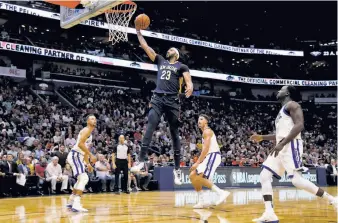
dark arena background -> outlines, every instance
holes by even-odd
[[[282,106],[276,98],[278,91],[285,85],[295,86],[300,95],[298,99],[304,113],[303,152],[300,158],[301,165],[310,169],[302,176],[336,197],[337,191],[337,2],[275,2],[137,1],[135,11],[109,11],[117,20],[111,25],[122,25],[122,17],[129,28],[123,27],[117,33],[109,26],[104,12],[93,15],[101,5],[108,3],[115,9],[114,1],[0,1],[0,222],[57,222],[118,222],[159,223],[163,222],[246,223],[260,216],[265,209],[261,189],[260,176],[262,164],[276,144],[272,141],[252,142],[249,137],[254,134],[266,135],[275,131],[275,120]],[[129,148],[132,167],[138,167],[142,141],[148,121],[149,104],[157,81],[157,67],[141,47],[136,34],[134,20],[142,12],[150,17],[150,26],[141,32],[148,44],[158,54],[164,56],[172,46],[178,49],[181,62],[189,67],[194,89],[192,97],[184,97],[185,84],[180,95],[180,119],[179,130],[181,146],[180,159],[182,185],[174,185],[174,154],[167,116],[163,116],[153,135],[145,167],[136,170],[131,168],[127,176],[120,174],[116,179],[112,156],[119,143],[119,135],[125,135],[125,145]],[[294,187],[291,179],[284,175],[279,179],[273,178],[273,204],[280,223],[337,223],[337,208],[326,200]],[[206,114],[211,117],[209,124],[216,134],[222,160],[213,177],[214,184],[230,193],[224,204],[201,209],[193,209],[199,199],[189,179],[190,167],[196,163],[203,147],[201,130],[197,127],[199,114]],[[93,114],[98,118],[92,141],[87,147],[97,158],[96,162],[91,161],[94,171],[88,171],[89,180],[81,200],[88,213],[74,213],[65,206],[77,179],[67,159],[89,114]],[[217,194],[205,187],[204,198],[209,201],[217,199]],[[55,187],[53,180],[55,160],[60,171]],[[128,177],[128,193],[121,193],[121,182]],[[126,41],[112,42],[111,36],[120,40],[127,37]],[[134,8],[134,3],[120,3]],[[81,24],[79,19],[86,15]]]

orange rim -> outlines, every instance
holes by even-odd
[[[126,1],[116,6],[124,5],[135,6],[133,7],[129,9],[110,9],[105,11],[105,13],[124,13],[129,12],[134,10],[134,8],[136,5],[137,4],[131,1]]]

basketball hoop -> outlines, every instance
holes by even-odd
[[[111,41],[113,45],[121,41],[128,41],[127,31],[129,23],[131,19],[137,8],[137,7],[136,3],[129,1],[125,1],[113,7],[113,8],[106,11],[105,12],[109,30],[109,41]]]

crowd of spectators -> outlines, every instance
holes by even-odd
[[[335,72],[336,62],[335,57],[316,58],[314,57],[294,57],[284,56],[280,57],[276,56],[267,57],[262,55],[248,54],[227,53],[222,50],[215,49],[198,46],[194,46],[151,38],[146,38],[149,45],[158,53],[164,55],[169,48],[174,46],[180,50],[180,60],[186,64],[192,69],[218,73],[232,74],[241,76],[283,79],[293,79],[297,75],[297,79],[328,80],[332,80],[336,77]],[[107,40],[106,32],[101,29],[96,29],[95,32],[90,32],[96,28],[90,27],[74,27],[70,30],[64,30],[57,26],[54,26],[44,20],[41,21],[37,27],[30,25],[29,18],[24,26],[16,24],[6,24],[2,30],[7,30],[9,37],[3,40],[12,42],[48,48],[111,58],[121,59],[131,61],[151,63],[151,61],[139,45],[136,35],[129,34],[128,42],[123,42],[112,46]],[[327,51],[336,51],[336,48],[333,47]],[[310,54],[306,50],[305,54]]]
[[[119,135],[125,135],[126,144],[130,147],[134,165],[137,165],[142,137],[145,131],[147,120],[147,112],[150,95],[146,96],[127,90],[108,88],[70,86],[59,89],[64,94],[73,99],[76,108],[65,107],[60,103],[48,102],[44,104],[32,95],[27,88],[21,86],[6,78],[0,78],[0,124],[1,130],[0,141],[1,173],[20,173],[30,176],[37,176],[41,185],[46,181],[51,182],[53,194],[56,182],[64,182],[60,190],[67,192],[75,182],[70,168],[66,161],[67,154],[76,141],[78,133],[84,125],[87,114],[96,114],[98,121],[97,126],[93,133],[93,140],[89,150],[98,157],[96,173],[92,174],[88,189],[92,190],[98,181],[102,181],[103,185],[100,190],[106,191],[106,181],[115,182],[113,171],[110,160],[112,152],[117,145]],[[256,144],[249,141],[249,136],[255,132],[262,134],[266,134],[273,131],[275,117],[280,108],[280,104],[254,103],[221,99],[209,99],[194,97],[190,99],[182,99],[182,107],[180,133],[181,143],[181,166],[191,166],[197,159],[202,147],[201,134],[197,126],[197,118],[199,113],[209,114],[212,118],[210,125],[216,133],[222,156],[222,166],[244,166],[259,167],[267,156],[273,144],[269,142]],[[304,142],[303,162],[305,166],[313,167],[329,164],[331,159],[336,159],[337,137],[337,121],[336,105],[317,105],[310,103],[302,103],[305,119],[305,129],[302,135]],[[147,190],[147,186],[151,177],[150,171],[156,166],[166,166],[173,165],[173,151],[171,147],[171,140],[166,119],[162,117],[160,124],[154,133],[149,155],[149,164],[144,170],[131,176],[130,182],[134,182],[135,189]]]

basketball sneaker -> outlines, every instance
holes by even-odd
[[[72,209],[70,209],[74,212],[88,212],[88,210],[84,208],[83,208],[81,204],[73,204]]]
[[[205,203],[204,202],[203,200],[199,200],[197,204],[193,206],[193,209],[199,209],[208,208],[206,207],[210,206]]]
[[[256,222],[262,223],[260,222],[269,223],[279,223],[279,219],[278,218],[274,212],[275,211],[265,211],[261,217],[259,218],[254,219],[251,221]]]
[[[333,201],[330,202],[330,205],[332,205],[336,207],[338,206],[338,197],[335,197]]]
[[[83,208],[80,202],[80,197],[78,196],[74,198],[74,200],[73,205],[71,210],[74,212],[88,212],[88,210]]]
[[[213,214],[211,211],[207,210],[201,210],[195,209],[197,210],[193,210],[194,212],[200,215],[200,220],[202,220],[204,222],[208,222],[208,218]]]
[[[224,202],[229,195],[230,195],[230,192],[225,190],[222,191],[222,192],[218,194],[219,198],[214,204],[216,206],[217,206]]]
[[[173,170],[174,178],[174,183],[177,185],[182,185],[181,178],[181,173],[182,173],[180,169],[175,169]]]

